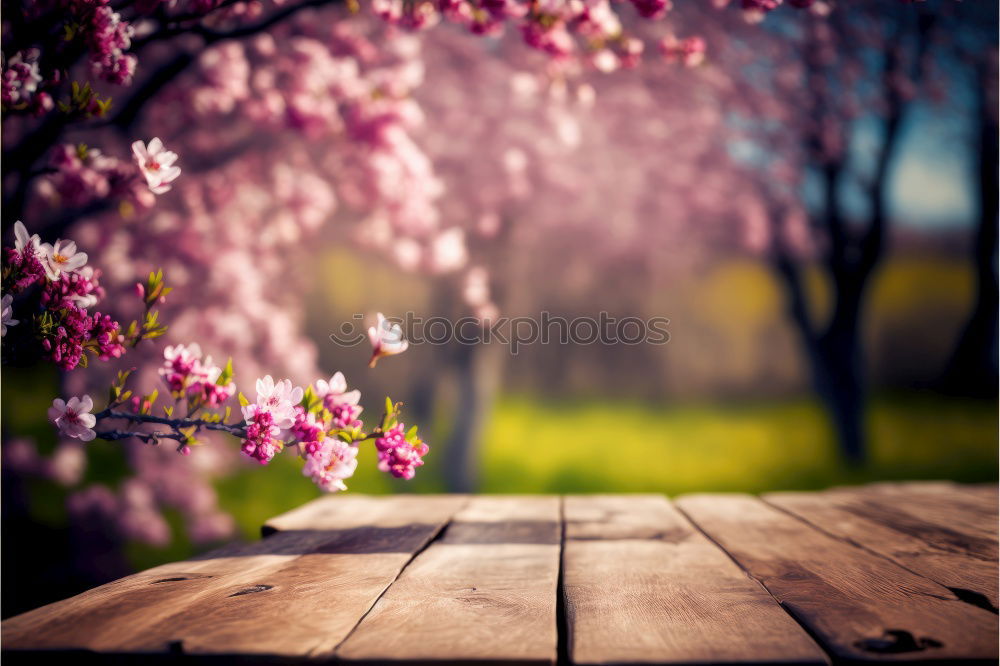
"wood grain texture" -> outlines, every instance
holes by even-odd
[[[849,498],[853,509],[883,523],[891,525],[898,530],[907,530],[915,536],[937,544],[945,543],[974,557],[992,561],[997,559],[998,531],[996,488],[977,486],[966,487],[944,482],[926,482],[896,484],[882,483],[856,488],[837,489],[837,493]]]
[[[804,663],[828,664],[825,654],[759,584],[749,579],[724,553],[701,534],[662,496],[594,496],[565,498],[566,529],[563,558],[563,583],[570,662],[579,664]]]
[[[679,498],[676,503],[685,514],[771,592],[833,654],[842,659],[896,661],[978,659],[997,660],[997,616],[962,601],[944,587],[880,557],[825,534],[754,497],[742,495],[696,495]]]
[[[267,520],[262,527],[262,535],[267,536],[280,532],[300,530],[316,530],[339,529],[343,527],[343,522],[348,514],[362,516],[387,501],[392,501],[391,497],[370,496],[353,494],[332,494],[322,496],[284,513]]]
[[[937,531],[922,527],[915,530],[911,528],[917,518],[908,517],[899,527],[891,520],[878,521],[876,515],[886,519],[885,504],[879,504],[880,510],[874,515],[863,506],[859,507],[852,497],[843,493],[804,493],[772,493],[762,496],[765,501],[797,516],[824,532],[867,549],[892,560],[906,568],[945,586],[963,597],[975,598],[960,590],[983,596],[993,608],[997,607],[998,583],[998,567],[996,559],[979,557],[955,545],[954,539],[934,539]]]
[[[250,545],[229,547],[192,561],[170,564],[117,581],[74,598],[7,620],[3,625],[4,649],[48,648],[71,649],[79,648],[105,652],[166,652],[266,654],[299,656],[331,650],[353,627],[416,552],[440,530],[465,499],[457,497],[428,497],[415,501],[404,496],[378,499],[355,495],[324,502],[324,529],[286,531]]]
[[[444,534],[412,562],[336,652],[337,658],[345,661],[406,662],[426,663],[487,661],[491,663],[528,664],[554,664],[557,652],[556,601],[560,545],[560,500],[556,497],[480,497],[472,498],[466,508],[456,515]]]

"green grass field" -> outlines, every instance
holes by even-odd
[[[699,491],[763,491],[777,489],[811,489],[883,479],[947,478],[963,481],[985,481],[997,479],[997,405],[908,396],[876,399],[869,413],[869,430],[872,439],[869,461],[862,468],[850,469],[841,462],[822,410],[810,400],[755,405],[658,407],[610,402],[590,403],[540,404],[524,399],[509,399],[498,405],[485,445],[483,490],[489,492],[663,492],[671,495]]]
[[[998,465],[998,425],[996,404],[943,399],[939,396],[908,394],[875,398],[869,412],[870,456],[864,467],[850,469],[841,462],[822,410],[808,399],[766,403],[658,405],[608,401],[543,402],[524,397],[506,397],[496,405],[483,443],[481,489],[487,493],[658,492],[670,495],[702,491],[764,491],[778,489],[811,489],[892,479],[950,479],[967,482],[997,481]],[[291,456],[280,456],[268,467],[252,465],[217,484],[221,505],[235,516],[243,537],[255,539],[264,520],[319,496],[319,492],[300,472],[301,462]],[[351,493],[443,492],[442,472],[448,460],[439,437],[431,439],[432,450],[414,482],[396,481],[376,470],[373,447],[363,447],[356,476],[349,481]],[[133,543],[129,550],[131,560],[138,569],[189,556],[194,551],[176,514],[168,512],[176,540],[164,550]],[[65,490],[46,482],[33,483],[32,512],[38,521],[56,526],[65,522]],[[93,444],[88,480],[114,484],[126,468],[112,443]],[[14,394],[7,404],[27,431],[42,436],[47,424],[23,417],[33,414]]]
[[[660,492],[672,495],[700,491],[762,491],[778,489],[810,489],[888,479],[951,479],[968,482],[997,480],[998,424],[995,404],[909,395],[877,398],[870,411],[871,453],[866,465],[851,469],[841,462],[822,410],[813,401],[803,400],[761,404],[659,406],[603,401],[542,402],[509,396],[497,404],[483,443],[481,489],[489,493],[602,492]],[[297,505],[318,494],[298,472],[298,463],[289,457],[266,468],[254,468],[219,484],[223,505],[235,514],[246,536],[256,535],[262,521],[277,512]],[[362,451],[358,471],[349,484],[352,493],[442,492],[441,472],[447,461],[446,452],[432,447],[431,455],[413,483],[395,481],[376,471],[371,446]]]

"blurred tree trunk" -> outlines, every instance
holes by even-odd
[[[779,254],[773,265],[785,290],[790,315],[805,351],[814,390],[827,411],[841,452],[847,461],[853,464],[860,464],[865,460],[866,442],[864,424],[867,393],[864,372],[864,361],[860,340],[860,319],[863,292],[866,280],[861,276],[843,283],[833,282],[834,298],[833,314],[822,331],[817,331],[810,314],[800,269],[788,256]]]
[[[446,485],[449,491],[464,493],[478,491],[482,435],[499,388],[500,363],[503,350],[497,345],[464,345],[458,343],[453,363],[456,374],[458,392],[454,423],[445,448],[447,459],[445,474]]]
[[[487,344],[466,344],[454,339],[448,361],[456,380],[457,398],[451,432],[445,445],[445,484],[450,492],[475,492],[478,488],[483,434],[500,387],[506,346],[497,341]],[[515,307],[523,273],[523,257],[513,251],[516,233],[516,206],[502,213],[498,232],[492,240],[470,240],[471,265],[488,267],[492,301],[503,314]],[[470,312],[462,294],[464,286],[450,279],[440,292],[444,296],[454,324],[460,316],[468,316]]]
[[[910,97],[901,81],[916,82],[920,77],[920,64],[932,23],[928,14],[918,14],[916,38],[910,42],[909,58],[898,44],[907,17],[897,23],[886,39],[880,80],[885,102],[881,140],[875,154],[874,172],[864,188],[871,206],[867,219],[848,225],[841,204],[842,185],[850,176],[850,160],[845,150],[829,150],[823,128],[837,132],[846,146],[853,117],[837,114],[836,87],[824,84],[830,62],[824,60],[820,49],[808,48],[804,54],[812,97],[811,117],[818,121],[808,124],[802,138],[805,148],[812,154],[822,189],[823,205],[812,224],[825,232],[827,243],[820,266],[824,270],[832,297],[831,311],[825,322],[816,323],[816,313],[809,307],[800,267],[782,236],[785,210],[780,202],[771,201],[773,265],[785,289],[789,312],[805,349],[814,388],[827,411],[842,455],[850,464],[859,465],[866,460],[867,442],[865,427],[867,388],[861,326],[865,294],[885,249],[889,173],[900,141],[901,125]],[[842,31],[845,25],[832,21],[834,31]]]
[[[996,80],[995,63],[981,62],[977,68],[978,128],[975,139],[978,150],[978,219],[973,251],[973,259],[976,273],[975,300],[971,315],[965,325],[942,378],[942,388],[950,393],[975,397],[993,397],[997,396],[998,292],[998,278],[996,273],[998,245],[998,200],[1000,196],[997,148],[999,140],[995,92]]]

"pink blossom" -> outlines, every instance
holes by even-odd
[[[132,168],[116,158],[103,155],[100,150],[66,144],[58,147],[52,153],[50,165],[56,172],[40,185],[40,190],[53,204],[80,207],[99,199],[104,199],[110,196],[121,196],[130,194],[133,175],[126,174]]]
[[[26,248],[31,252],[41,257],[41,242],[38,234],[29,235],[23,223],[19,220],[14,224],[15,242],[15,250],[20,253],[24,252]]]
[[[171,391],[181,391],[185,390],[199,369],[202,353],[200,347],[196,342],[186,346],[181,344],[166,347],[163,352],[164,364],[159,373]]]
[[[92,318],[91,334],[92,340],[96,345],[96,351],[98,358],[105,361],[115,358],[119,358],[126,352],[123,343],[124,339],[120,331],[119,323],[106,314],[95,313]]]
[[[163,351],[164,363],[158,372],[172,392],[185,392],[189,395],[200,399],[205,406],[218,407],[232,396],[237,388],[232,380],[224,384],[218,383],[223,369],[214,365],[211,357],[202,358],[202,350],[196,342],[187,346],[183,345],[169,346]]]
[[[544,52],[556,59],[568,57],[575,49],[574,41],[564,25],[560,21],[544,28],[539,22],[531,20],[525,22],[521,27],[523,38],[528,45]]]
[[[55,399],[48,411],[48,417],[58,428],[63,435],[83,441],[91,441],[97,436],[93,428],[96,423],[96,417],[90,413],[93,408],[93,402],[89,395],[85,395],[81,398],[73,397],[67,402],[59,398]]]
[[[256,460],[262,464],[267,464],[283,446],[280,440],[275,439],[280,435],[281,429],[275,423],[274,416],[265,408],[257,403],[242,407],[242,411],[246,424],[246,437],[242,442],[241,449],[244,454]]]
[[[295,421],[295,406],[301,402],[304,393],[302,387],[293,387],[292,382],[287,379],[275,382],[270,375],[258,379],[256,383],[257,397],[257,405],[271,413],[274,422],[278,428],[283,429],[291,428]]]
[[[37,253],[35,248],[29,246],[20,251],[13,248],[4,248],[5,270],[10,270],[10,288],[13,293],[19,293],[33,284],[45,279],[45,269],[41,260],[41,255]]]
[[[358,451],[356,447],[334,438],[326,438],[315,452],[307,456],[303,471],[304,475],[311,478],[316,485],[326,492],[334,492],[347,489],[344,480],[352,476],[356,470],[357,464],[356,458]]]
[[[381,471],[390,473],[395,477],[409,480],[415,476],[415,468],[424,465],[423,457],[429,452],[429,447],[418,438],[408,442],[404,433],[404,425],[400,423],[394,426],[381,436],[375,440],[379,461],[378,466]]]
[[[2,305],[2,323],[0,323],[0,337],[6,336],[8,326],[13,326],[18,324],[19,320],[13,318],[13,313],[12,302],[13,298],[10,294],[2,295],[2,301],[0,301],[0,305]]]
[[[306,453],[312,453],[318,445],[324,430],[323,424],[318,422],[314,413],[308,412],[301,406],[295,406],[296,415],[295,422],[291,428],[291,432],[301,443],[305,444]]]
[[[39,54],[38,49],[28,49],[30,50],[15,53],[8,61],[0,85],[0,100],[5,108],[17,105],[31,103],[42,80],[37,61]]]
[[[197,395],[206,406],[214,408],[219,406],[226,402],[236,391],[235,381],[224,384],[217,383],[222,372],[221,368],[211,365],[211,357],[200,367],[201,374],[197,381],[188,387],[189,394]]]
[[[134,34],[134,28],[109,6],[105,5],[96,8],[90,16],[88,24],[84,26],[85,35],[90,52],[90,60],[94,73],[107,81],[121,85],[126,85],[130,83],[136,67],[137,59],[134,55],[124,53],[131,45],[131,39]]]
[[[79,272],[62,274],[61,279],[46,284],[41,296],[41,303],[51,310],[58,310],[66,304],[71,304],[84,310],[95,305],[99,299],[104,297],[104,290],[99,283],[100,271],[96,270],[89,266],[85,266]]]
[[[333,427],[340,429],[360,428],[363,424],[358,417],[363,410],[359,404],[361,392],[357,390],[347,391],[347,384],[343,374],[338,371],[333,375],[329,381],[321,380],[316,381],[316,394],[322,401],[324,406],[332,415],[331,423]]]
[[[45,243],[40,246],[46,275],[51,280],[59,280],[62,273],[72,273],[81,269],[87,264],[88,254],[78,251],[75,241],[59,239],[52,245]]]
[[[50,360],[63,370],[71,370],[77,367],[84,353],[84,345],[90,341],[94,322],[90,317],[87,312],[71,304],[65,304],[57,311],[48,311],[57,318],[57,325],[42,336],[41,342],[43,358]]]
[[[155,194],[163,194],[171,189],[171,183],[178,178],[181,172],[180,168],[172,165],[177,159],[177,154],[164,149],[162,141],[157,136],[149,142],[148,148],[140,139],[131,144],[135,160],[151,191]]]
[[[400,325],[392,323],[385,318],[381,313],[377,313],[377,324],[367,330],[373,351],[368,367],[374,367],[380,358],[403,353],[408,347],[408,341],[404,338]]]

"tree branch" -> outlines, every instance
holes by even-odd
[[[290,18],[304,9],[337,4],[343,0],[305,0],[298,4],[287,7],[252,25],[237,28],[227,31],[215,31],[199,25],[183,29],[168,29],[163,33],[156,33],[158,40],[187,33],[196,34],[203,38],[205,46],[228,40],[240,39],[260,33]],[[197,59],[195,54],[186,52],[180,54],[153,74],[134,94],[109,123],[125,131],[133,124],[144,104],[162,88],[186,70]],[[152,40],[147,39],[141,46]]]
[[[199,430],[203,428],[209,430],[221,431],[239,437],[245,437],[245,427],[240,424],[228,424],[204,419],[159,417],[149,414],[141,414],[130,412],[114,411],[110,407],[94,415],[98,421],[109,419],[119,419],[134,423],[146,423],[166,425],[177,431],[183,428],[195,427]]]

